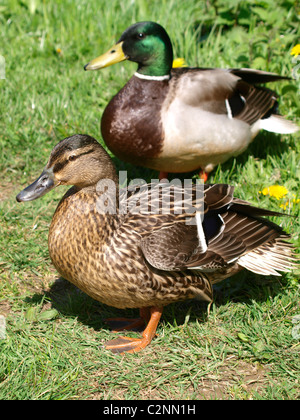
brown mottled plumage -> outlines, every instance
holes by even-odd
[[[245,267],[254,272],[277,275],[281,271],[289,271],[293,266],[292,245],[285,241],[289,236],[278,226],[261,216],[276,214],[270,211],[256,208],[247,203],[233,197],[233,187],[221,184],[191,187],[187,192],[178,185],[165,183],[136,186],[120,192],[120,205],[115,206],[119,193],[115,169],[108,155],[95,139],[85,135],[75,135],[63,140],[54,147],[44,171],[35,182],[18,194],[17,201],[28,201],[39,197],[56,186],[62,184],[74,185],[60,201],[53,217],[49,232],[49,253],[54,265],[60,274],[96,300],[118,308],[140,308],[141,315],[148,324],[141,339],[119,338],[105,344],[114,352],[137,351],[149,344],[153,337],[164,305],[184,299],[197,298],[212,301],[212,284],[228,277]],[[135,321],[134,326],[141,322]]]

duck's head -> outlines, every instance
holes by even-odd
[[[148,21],[134,24],[125,30],[117,43],[104,54],[96,58],[87,64],[84,68],[86,70],[95,70],[103,68],[127,59],[134,62],[138,63],[138,73],[150,76],[161,76],[168,75],[171,71],[173,59],[173,53],[171,41],[167,33],[163,27],[155,22]]]
[[[117,177],[115,169],[111,159],[103,148],[94,138],[87,135],[76,134],[61,141],[54,147],[51,153],[47,164],[42,173],[34,182],[19,193],[16,198],[18,202],[27,201],[31,201],[42,196],[55,187],[61,185],[72,185],[79,189],[96,186],[98,181],[102,179],[111,179],[117,183]]]

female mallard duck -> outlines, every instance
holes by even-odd
[[[95,139],[86,135],[75,135],[61,141],[54,147],[47,164],[39,178],[17,195],[17,201],[29,201],[40,197],[58,185],[73,185],[58,204],[50,226],[48,243],[50,256],[54,265],[60,274],[96,300],[118,308],[140,308],[141,318],[148,324],[141,339],[123,337],[107,342],[105,346],[115,352],[136,352],[148,345],[154,336],[164,305],[192,297],[212,301],[212,284],[225,279],[243,268],[266,275],[290,270],[293,266],[293,246],[285,241],[289,237],[280,227],[261,217],[275,213],[254,207],[248,203],[233,197],[233,187],[226,185],[202,185],[202,199],[196,196],[195,186],[189,196],[193,198],[196,211],[182,211],[182,188],[167,182],[133,187],[130,191],[126,189],[122,192],[122,209],[116,205],[116,197],[118,178],[110,157]],[[162,204],[167,203],[166,196],[159,192],[161,187],[168,188],[170,211],[158,211]],[[150,212],[148,202],[150,196],[153,204],[160,205],[157,211]],[[140,319],[127,327],[140,324]]]
[[[133,25],[124,32],[118,42],[105,54],[91,61],[85,66],[85,70],[96,70],[127,59],[138,63],[137,72],[110,102],[103,113],[101,124],[102,137],[109,148],[119,159],[161,171],[161,177],[168,172],[179,173],[202,169],[203,174],[211,172],[215,166],[243,152],[261,129],[279,133],[294,133],[299,127],[277,115],[277,97],[273,91],[253,85],[287,78],[271,73],[248,69],[171,68],[173,57],[172,46],[168,35],[162,26],[153,22],[141,22]]]

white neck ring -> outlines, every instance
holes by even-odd
[[[170,79],[170,75],[159,76],[155,76],[145,75],[137,72],[133,74],[140,79],[156,81],[161,81],[168,80]]]

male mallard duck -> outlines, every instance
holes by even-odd
[[[107,342],[105,346],[115,352],[136,352],[148,345],[154,336],[164,306],[177,301],[192,298],[212,301],[212,284],[222,280],[245,268],[256,273],[267,275],[290,270],[293,266],[293,246],[285,241],[289,236],[278,226],[262,217],[276,213],[254,207],[248,203],[233,197],[233,187],[223,184],[200,186],[203,194],[198,196],[195,186],[186,197],[191,198],[196,210],[182,205],[182,188],[167,182],[138,186],[122,192],[122,206],[118,207],[116,197],[118,178],[110,157],[95,139],[86,135],[74,135],[59,142],[52,151],[45,169],[37,180],[17,195],[17,201],[29,201],[40,197],[58,185],[73,185],[60,201],[53,217],[49,232],[48,246],[52,262],[61,275],[96,300],[118,308],[140,308],[141,318],[148,324],[141,338],[137,339],[123,337]],[[167,211],[159,211],[168,201],[171,208]],[[128,326],[139,325],[141,320],[136,321]]]
[[[273,91],[253,85],[287,78],[271,73],[249,69],[172,68],[173,53],[170,38],[163,27],[153,22],[139,22],[126,29],[117,43],[105,54],[91,61],[85,66],[85,70],[96,70],[127,59],[138,63],[138,70],[129,81],[109,103],[104,112],[101,123],[102,136],[109,149],[119,158],[125,161],[158,170],[162,173],[174,172],[179,173],[200,169],[206,173],[211,172],[215,166],[243,152],[261,129],[278,133],[294,133],[299,127],[277,115],[277,96]]]

